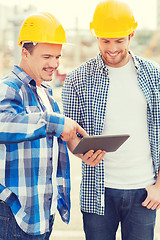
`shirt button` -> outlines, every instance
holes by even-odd
[[[50,161],[52,161],[52,157],[51,156]]]

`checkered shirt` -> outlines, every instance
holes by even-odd
[[[1,80],[0,85],[0,163],[0,199],[6,202],[10,207],[15,217],[18,224],[25,233],[36,235],[42,234],[49,231],[49,221],[51,204],[53,192],[52,178],[53,164],[52,166],[53,146],[54,136],[57,136],[59,150],[58,161],[57,178],[58,198],[57,202],[59,211],[63,221],[69,223],[70,211],[70,172],[69,161],[66,143],[61,140],[60,135],[63,130],[65,117],[59,113],[58,104],[53,100],[51,88],[48,86],[43,86],[47,94],[54,113],[48,113],[45,108],[37,93],[36,82],[31,78],[21,69],[16,65],[12,72]]]
[[[65,115],[75,120],[91,135],[101,135],[103,130],[106,112],[107,101],[109,85],[110,81],[107,67],[102,60],[100,53],[97,56],[89,60],[77,68],[67,75],[62,92],[62,97],[64,112]],[[147,100],[147,111],[148,131],[155,175],[155,179],[158,174],[160,162],[160,71],[159,67],[152,63],[152,62],[136,56],[131,53],[137,74],[138,83]],[[86,212],[95,213],[100,215],[104,215],[104,160],[97,167],[91,167],[82,162],[82,178],[80,194],[81,209]]]

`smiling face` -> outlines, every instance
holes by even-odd
[[[105,64],[111,67],[113,67],[115,68],[124,66],[129,60],[129,52],[130,40],[130,36],[126,36],[128,37],[120,38],[98,38],[99,45],[99,49],[101,53],[102,57],[103,60]]]
[[[38,86],[40,86],[43,81],[51,81],[52,79],[53,73],[55,72],[59,65],[59,59],[61,56],[62,45],[60,44],[39,43],[38,43],[34,48],[33,52],[31,54],[24,48],[22,48],[22,59],[20,65],[21,68],[31,77],[35,80]]]

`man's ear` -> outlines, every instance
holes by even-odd
[[[22,48],[22,57],[27,58],[29,55],[29,53],[27,49],[26,48]]]
[[[130,34],[130,38],[132,38],[134,36],[135,32],[135,31]]]

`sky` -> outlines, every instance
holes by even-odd
[[[28,5],[35,5],[38,11],[47,11],[51,13],[58,18],[58,19],[62,24],[65,29],[72,29],[76,27],[76,24],[78,24],[78,27],[82,29],[89,29],[89,23],[92,19],[93,13],[96,6],[101,0],[24,0],[0,0],[1,4],[10,6],[17,5],[21,6],[23,8],[27,8]],[[157,1],[160,1],[160,0],[122,0],[130,5],[134,12],[135,17],[138,22],[138,29],[156,29],[157,24],[156,19],[157,10],[156,5]]]

